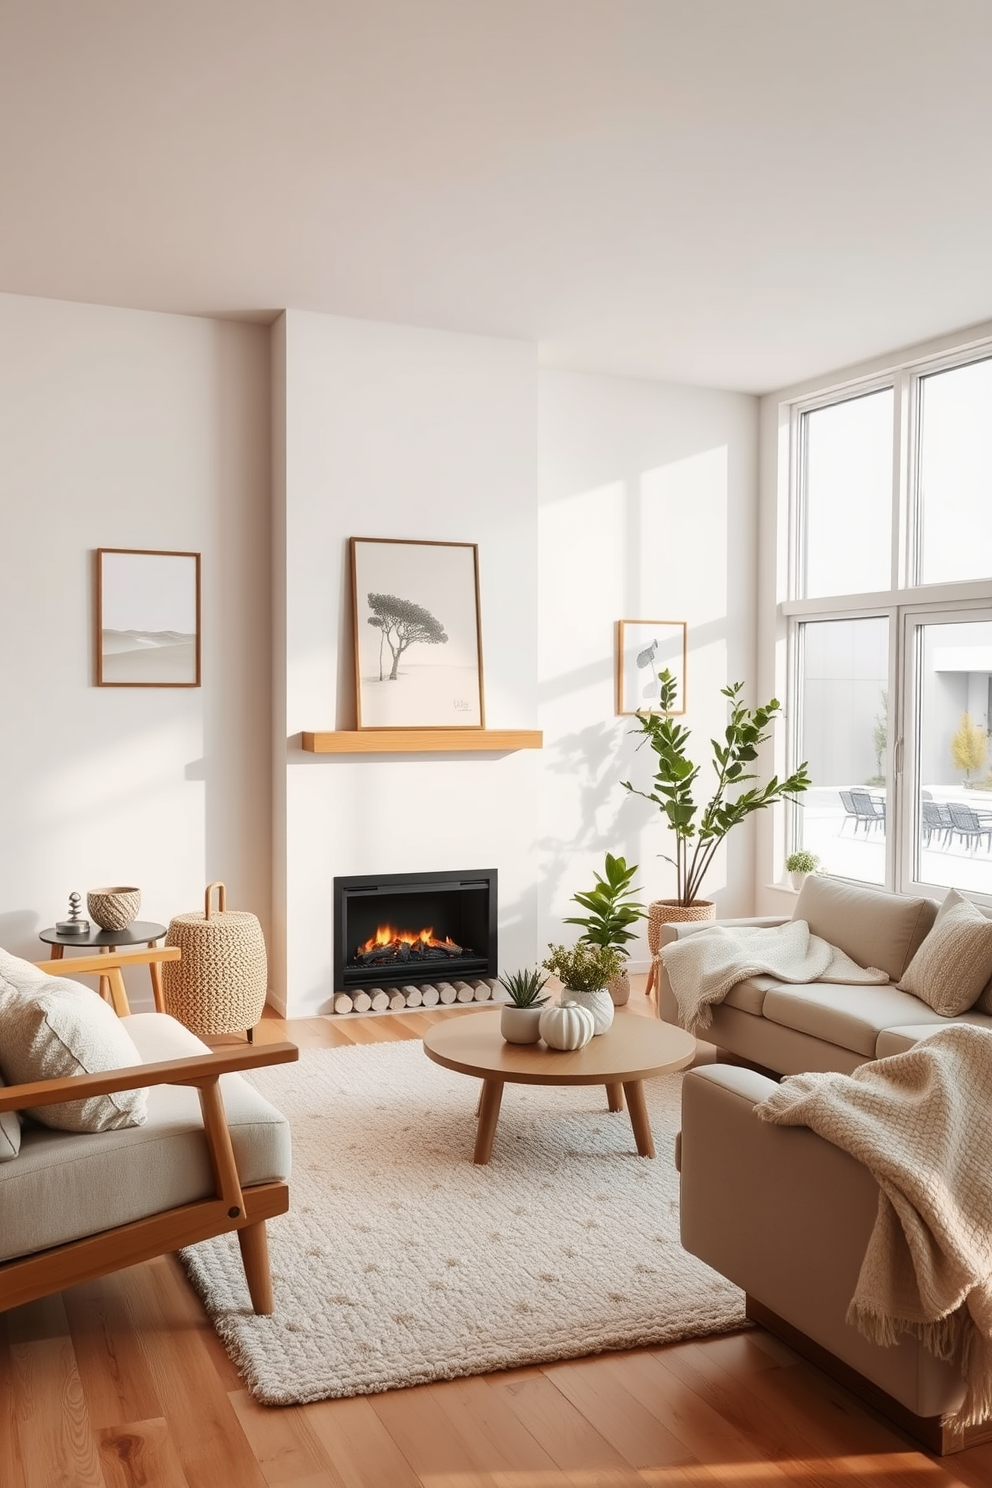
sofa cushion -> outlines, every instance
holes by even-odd
[[[15,1111],[0,1113],[0,1162],[6,1162],[17,1156],[20,1148],[21,1132],[19,1114]],[[5,1084],[1,1076],[0,1077],[0,1088]]]
[[[913,958],[900,983],[902,989],[913,994],[944,1017],[954,1017],[970,1008],[982,993],[992,973],[992,921],[954,889],[950,889],[940,907],[933,927]]]
[[[821,875],[808,875],[800,891],[792,918],[807,921],[811,932],[841,949],[861,966],[881,968],[896,982],[900,979],[936,917],[936,906],[930,899],[903,896]]]
[[[766,995],[769,991],[782,987],[782,983],[773,976],[760,974],[734,985],[723,1000],[726,1004],[759,1017],[761,1016]]]
[[[875,1055],[880,1058],[894,1054],[906,1052],[922,1039],[948,1026],[946,1020],[938,1017],[932,1021],[894,1026],[884,1030],[880,1033]],[[974,1009],[960,1015],[955,1019],[955,1023],[966,1023],[992,1031],[992,1016],[976,1012]]]
[[[137,1049],[110,1005],[91,989],[73,981],[51,977],[28,962],[0,950],[0,1071],[9,1083],[26,1083],[134,1066],[142,1062]],[[43,1125],[73,1132],[101,1132],[141,1123],[145,1119],[146,1091],[135,1089],[30,1109],[30,1114]]]
[[[148,1089],[148,1114],[145,1124],[83,1137],[25,1123],[18,1161],[0,1165],[0,1260],[27,1254],[142,1218],[149,1214],[207,1197],[213,1192],[213,1182],[196,1088],[161,1085]],[[220,1082],[238,1173],[243,1185],[287,1179],[290,1172],[290,1133],[286,1118],[240,1075],[221,1075]],[[136,1014],[122,1020],[146,1063],[208,1052],[207,1046],[167,1014]]]
[[[917,998],[891,985],[869,986],[810,983],[769,991],[764,997],[763,1014],[765,1019],[871,1058],[875,1057],[878,1039],[882,1030],[894,1025],[929,1022],[946,1028],[946,1019],[934,1012],[928,1013]]]

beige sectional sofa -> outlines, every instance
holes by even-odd
[[[775,1088],[771,1079],[755,1070],[718,1065],[692,1070],[684,1078],[679,1153],[682,1245],[746,1291],[748,1315],[862,1395],[935,1452],[943,1453],[992,1439],[992,1421],[962,1429],[941,1420],[958,1408],[964,1395],[963,1380],[952,1365],[928,1352],[919,1340],[905,1336],[888,1349],[869,1342],[845,1320],[878,1208],[879,1188],[868,1168],[809,1129],[767,1124],[753,1110]],[[948,1022],[963,1021],[992,1029],[992,982],[984,987],[977,1005],[951,1019],[896,985],[933,929],[938,907],[928,899],[898,896],[821,876],[804,882],[792,919],[806,919],[812,930],[862,964],[879,966],[894,979],[890,985],[785,984],[765,975],[740,983],[716,1008],[707,1038],[727,1051],[782,1075],[812,1070],[849,1072],[869,1059],[902,1052]],[[659,1015],[676,1022],[676,1004],[661,960]],[[662,930],[662,959],[665,945],[704,927],[671,925]],[[939,951],[943,932],[936,930],[930,950]],[[771,925],[781,920],[723,922]]]
[[[838,947],[859,964],[881,968],[892,979],[889,985],[787,984],[767,975],[741,981],[713,1011],[712,1026],[703,1036],[719,1048],[780,1075],[821,1069],[849,1072],[867,1060],[900,1052],[950,1021],[913,994],[897,986],[934,923],[938,906],[928,898],[904,896],[815,874],[804,881],[791,919],[808,921],[811,932]],[[658,986],[658,1015],[667,1022],[678,1022],[676,1002],[664,966],[665,945],[706,928],[706,922],[662,926]],[[992,984],[979,999],[980,1005],[956,1016],[961,1020],[992,1029],[992,1015],[981,1007],[992,1006]],[[728,925],[768,926],[787,923],[784,917],[722,921]]]

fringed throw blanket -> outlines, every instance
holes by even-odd
[[[861,967],[837,947],[810,933],[807,921],[799,920],[772,927],[711,925],[663,947],[660,953],[679,1009],[679,1024],[688,1031],[706,1030],[712,1021],[712,1005],[723,1000],[734,985],[755,975],[768,974],[788,983],[828,982],[854,984],[884,984],[890,980],[885,971]]]
[[[940,1030],[907,1052],[861,1066],[852,1075],[812,1073],[788,1077],[755,1110],[761,1119],[782,1125],[804,1125],[849,1153],[869,1169],[881,1189],[877,1217],[847,1317],[868,1340],[888,1346],[903,1332],[916,1335],[932,1353],[957,1365],[966,1384],[965,1401],[947,1424],[972,1425],[992,1415],[992,1031],[963,1025]]]

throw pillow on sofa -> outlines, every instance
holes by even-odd
[[[48,975],[29,963],[0,950],[0,1072],[8,1083],[18,1084],[140,1065],[142,1061],[136,1046],[110,1006],[98,994],[82,984]],[[76,1132],[98,1132],[143,1124],[147,1114],[147,1090],[135,1089],[30,1109],[30,1114],[45,1126]]]
[[[950,889],[941,905],[932,929],[916,953],[899,985],[901,989],[918,997],[941,1016],[954,1017],[971,1008],[982,993],[992,973],[992,920],[987,919],[979,909],[955,890]]]

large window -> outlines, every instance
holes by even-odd
[[[806,758],[814,785],[790,818],[788,844],[815,852],[828,873],[903,890],[955,886],[992,900],[992,356],[989,348],[969,359],[897,367],[889,380],[793,407],[791,598],[781,607],[789,623],[794,763]]]
[[[805,499],[802,528],[802,591],[808,598],[888,589],[890,581],[893,427],[893,389],[889,387],[877,392],[812,410],[802,416],[802,433]]]

